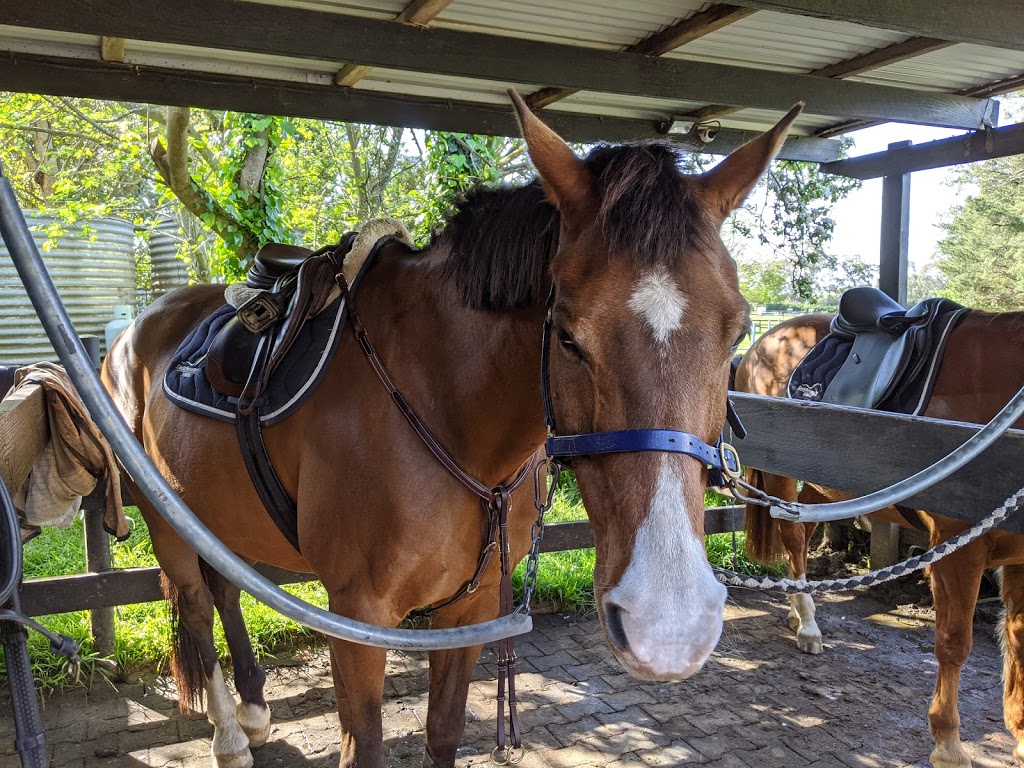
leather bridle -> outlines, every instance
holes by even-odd
[[[547,434],[545,449],[547,458],[564,463],[573,457],[617,453],[654,451],[687,455],[703,463],[709,470],[709,485],[723,486],[726,479],[738,477],[741,470],[738,453],[721,435],[715,445],[710,445],[692,433],[669,429],[644,428],[586,433],[558,436],[550,387],[550,351],[554,322],[555,288],[553,284],[548,299],[542,341],[541,384]],[[746,433],[730,401],[727,401],[727,418],[735,434],[742,439]]]

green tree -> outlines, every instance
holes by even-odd
[[[740,259],[737,263],[739,274],[741,293],[754,307],[792,303],[795,298],[791,291],[790,281],[791,267],[786,260],[778,259],[770,261]]]
[[[816,308],[833,311],[838,309],[839,301],[843,293],[852,288],[862,286],[876,286],[878,282],[878,265],[865,263],[859,256],[838,262],[835,267],[827,272],[819,274],[815,284],[813,304]]]
[[[814,281],[819,272],[836,267],[837,258],[826,249],[834,234],[835,222],[830,213],[832,206],[860,186],[860,181],[824,173],[815,163],[780,161],[772,164],[764,182],[755,190],[744,207],[733,217],[734,227],[745,236],[757,240],[788,262],[790,291],[795,298],[808,301],[814,297]]]
[[[968,197],[964,204],[953,208],[950,220],[942,225],[948,235],[939,243],[940,259],[937,267],[948,280],[947,291],[949,296],[968,306],[993,310],[1019,309],[1024,307],[1024,156],[1013,156],[970,166],[961,175],[961,182],[977,184],[979,192]]]

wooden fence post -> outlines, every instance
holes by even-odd
[[[112,562],[109,537],[103,525],[104,510],[100,508],[86,510],[84,514],[84,542],[86,557],[86,570],[90,573],[101,573],[111,570]],[[91,626],[94,652],[103,658],[112,657],[115,651],[115,615],[113,607],[103,607],[90,610]],[[98,337],[89,335],[80,337],[96,368],[100,366],[100,349]]]

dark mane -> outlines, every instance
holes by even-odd
[[[549,264],[558,246],[560,220],[557,210],[548,202],[538,180],[519,187],[476,187],[462,200],[444,230],[434,237],[430,246],[445,245],[450,249],[443,266],[443,278],[455,285],[464,302],[473,308],[502,311],[531,305],[544,299],[550,284]],[[600,206],[596,223],[608,243],[610,258],[629,258],[640,266],[671,265],[685,248],[706,242],[713,231],[688,180],[679,169],[680,151],[669,144],[642,143],[595,148],[584,161],[597,178]]]

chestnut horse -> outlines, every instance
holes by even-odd
[[[521,128],[540,180],[522,187],[476,190],[422,252],[395,243],[384,247],[353,298],[378,353],[407,399],[465,470],[490,487],[511,478],[545,441],[540,383],[541,338],[549,292],[554,291],[550,385],[558,422],[564,433],[670,426],[714,442],[724,423],[730,360],[749,322],[733,262],[718,235],[719,227],[755,185],[780,146],[799,109],[700,177],[681,174],[677,150],[666,144],[603,146],[582,160],[512,92]],[[277,530],[249,480],[233,427],[177,408],[161,392],[163,374],[179,342],[225,298],[223,285],[183,288],[157,301],[120,337],[104,364],[104,381],[155,464],[212,532],[244,559],[316,574],[325,586],[331,611],[392,628],[417,606],[441,603],[471,577],[487,535],[479,501],[437,462],[411,430],[348,332],[317,390],[294,415],[264,431],[269,453],[288,493],[297,501],[300,555]],[[579,458],[574,464],[597,542],[595,592],[609,643],[627,672],[644,679],[679,680],[698,671],[720,637],[726,590],[714,579],[703,548],[704,464],[678,454],[630,453]],[[205,688],[216,766],[231,768],[252,764],[250,749],[268,739],[270,714],[262,692],[265,676],[254,657],[239,609],[239,591],[200,559],[140,494],[136,494],[180,619],[174,668],[183,706],[197,703]],[[379,768],[385,764],[381,710],[386,651],[330,639],[330,651],[341,726],[340,765]],[[481,647],[431,652],[425,765],[453,766],[463,732],[468,685]],[[499,572],[495,557],[478,590],[435,614],[433,627],[447,628],[497,617]],[[526,555],[536,514],[530,488],[513,493],[509,523],[513,563]],[[221,673],[211,634],[214,607],[221,615],[241,702],[237,707]]]
[[[938,663],[936,686],[929,712],[930,728],[936,745],[929,759],[936,768],[964,768],[972,763],[959,737],[958,688],[961,669],[971,651],[973,615],[984,569],[1001,567],[1001,592],[1006,614],[1001,626],[1004,661],[1004,722],[1018,742],[1014,755],[1024,763],[1024,536],[996,529],[931,566],[928,571],[935,609],[935,652]],[[974,423],[987,423],[1024,383],[1024,312],[991,313],[971,310],[951,333],[925,416]],[[828,333],[831,315],[815,314],[790,319],[761,336],[740,362],[734,386],[738,391],[785,398],[791,372],[812,347]],[[808,545],[816,525],[776,520],[762,506],[746,505],[747,551],[762,562],[777,558],[783,550],[788,554],[791,574],[797,579],[805,577]],[[806,653],[821,653],[822,639],[810,594],[790,595],[789,626],[796,631],[798,647]],[[971,527],[965,521],[917,511],[928,530],[932,547]],[[748,469],[748,479],[776,497],[792,500],[797,497],[797,480]],[[852,498],[846,493],[807,484],[800,493],[801,502],[816,503]],[[872,517],[908,526],[908,521],[892,506]]]

